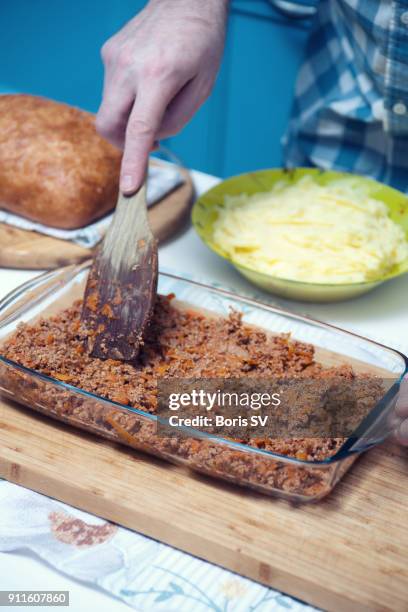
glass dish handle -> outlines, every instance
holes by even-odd
[[[363,421],[342,449],[342,454],[355,453],[359,453],[385,441],[394,431],[396,423],[395,408],[401,383],[400,381],[395,381],[376,407]]]

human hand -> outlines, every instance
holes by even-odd
[[[130,194],[137,190],[143,181],[149,154],[156,140],[174,135],[182,129],[210,94],[220,65],[224,44],[228,0],[150,0],[149,4],[116,34],[103,45],[102,54],[105,70],[103,98],[96,120],[97,130],[112,143],[124,149],[120,185],[122,192]]]
[[[401,384],[400,392],[395,411],[397,418],[398,416],[399,422],[395,431],[395,436],[398,442],[408,447],[408,377],[405,377]]]

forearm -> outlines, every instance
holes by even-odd
[[[146,8],[149,10],[154,8],[163,9],[168,18],[183,19],[187,24],[198,23],[202,26],[210,28],[219,27],[225,27],[227,21],[229,0],[150,0]]]
[[[148,6],[160,5],[164,5],[169,13],[182,10],[186,15],[200,13],[204,15],[225,16],[227,12],[229,3],[230,0],[149,0]]]

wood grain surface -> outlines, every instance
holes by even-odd
[[[390,443],[370,451],[360,458],[330,496],[316,505],[296,506],[205,477],[53,421],[3,399],[0,404],[0,476],[140,532],[325,609],[336,611],[406,611],[408,599],[408,451]]]

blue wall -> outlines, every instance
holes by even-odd
[[[225,176],[257,168],[281,165],[280,137],[284,131],[290,107],[295,76],[302,55],[307,34],[307,22],[287,19],[274,9],[269,0],[232,0],[226,52],[219,79],[212,96],[182,133],[168,141],[167,145],[182,158],[187,165],[214,174]],[[0,5],[0,90],[36,93],[76,105],[91,111],[96,111],[100,101],[103,73],[100,57],[100,48],[105,40],[114,33],[145,4],[145,0],[3,0]]]

